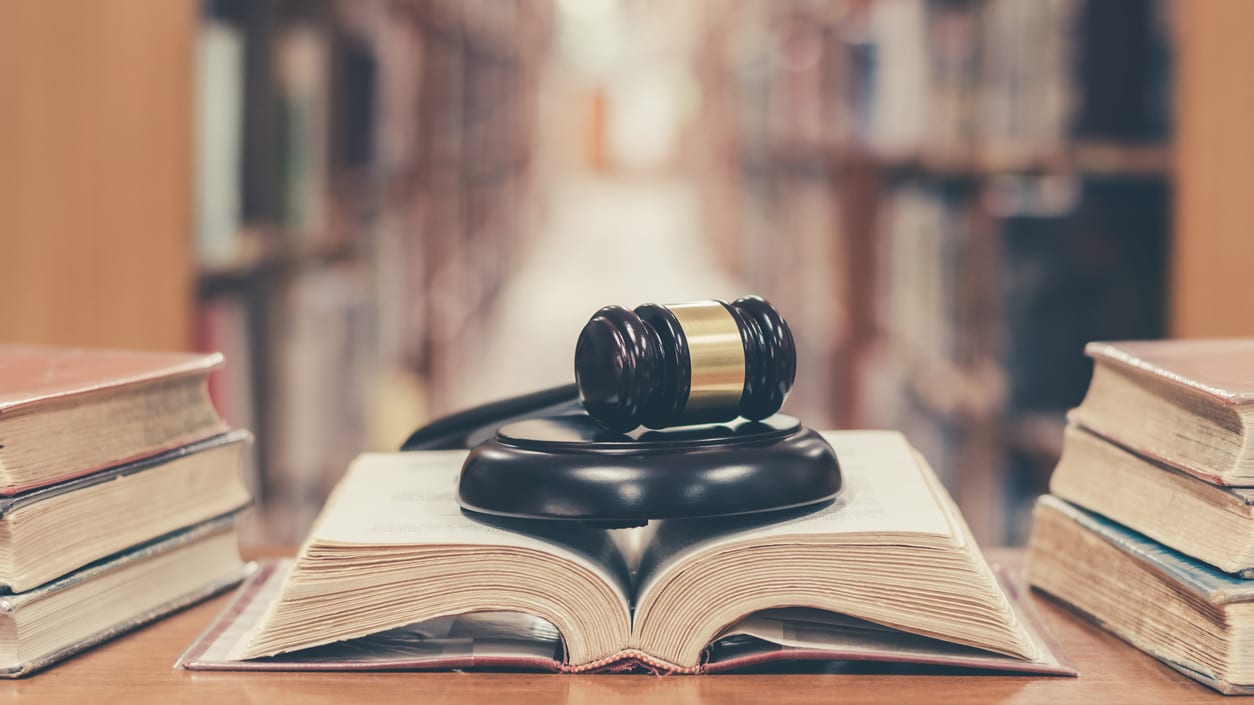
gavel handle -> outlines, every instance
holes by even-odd
[[[554,414],[580,410],[578,387],[573,383],[487,403],[442,417],[414,431],[401,447],[401,451],[456,449],[471,448],[492,437],[499,427],[507,423],[535,416]]]

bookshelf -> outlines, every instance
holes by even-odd
[[[458,365],[456,340],[473,333],[474,313],[492,301],[489,270],[506,271],[527,240],[531,102],[546,40],[548,4],[422,1],[205,3],[116,0],[107,5],[81,2],[9,3],[0,12],[0,88],[21,110],[0,110],[0,278],[21,304],[0,306],[0,329],[8,340],[144,348],[180,348],[211,343],[213,327],[242,381],[226,385],[252,397],[260,438],[272,438],[274,389],[259,381],[284,364],[272,345],[294,282],[319,273],[365,295],[363,337],[380,340],[361,368],[379,370],[361,388],[386,388],[413,399],[381,402],[399,427],[449,407],[437,380]],[[1037,459],[1027,465],[1048,469],[1060,421],[1052,409],[1006,416],[1007,378],[993,309],[977,356],[946,365],[892,347],[874,313],[884,299],[876,264],[891,191],[903,184],[940,184],[972,194],[962,202],[985,234],[1003,220],[979,194],[1006,176],[1086,175],[1090,180],[1158,184],[1170,201],[1169,331],[1184,336],[1254,334],[1243,304],[1254,255],[1248,232],[1254,204],[1243,192],[1254,144],[1244,120],[1254,106],[1254,85],[1245,79],[1254,9],[1243,0],[1178,3],[1114,2],[1121,9],[1149,4],[1171,15],[1175,128],[1158,138],[1131,140],[1091,132],[1021,149],[1001,143],[905,147],[861,142],[834,127],[857,91],[806,103],[818,86],[847,87],[848,47],[865,45],[856,18],[837,4],[751,1],[706,13],[705,48],[698,54],[701,85],[708,95],[693,141],[710,231],[723,258],[764,294],[834,333],[804,353],[806,369],[821,368],[830,396],[817,384],[796,391],[797,412],[820,423],[872,423],[875,400],[908,401],[914,415],[953,420],[983,418],[982,435],[957,444],[996,476],[1008,449]],[[349,91],[347,69],[374,55],[375,130],[347,129],[354,117],[327,108],[326,220],[300,228],[282,218],[281,159],[273,144],[283,118],[270,53],[277,31],[296,19],[314,21],[331,34],[327,56],[357,56],[327,69],[326,88]],[[246,78],[241,94],[238,222],[225,230],[233,247],[214,259],[197,257],[197,35],[214,16],[239,30]],[[972,469],[959,492],[984,539],[998,539],[996,511],[1004,487],[981,488]],[[349,435],[365,447],[385,447],[400,430],[369,432],[389,417],[376,412]],[[881,353],[894,363],[882,390],[866,380],[864,361]],[[457,125],[468,108],[496,116],[465,132]],[[771,57],[785,35],[794,44],[786,72]],[[492,82],[511,84],[505,110],[494,109]],[[789,112],[808,116],[803,130],[769,122]],[[998,0],[951,0],[946,7],[978,7]],[[475,98],[461,90],[467,79],[482,84]],[[344,138],[369,133],[374,149]],[[472,227],[510,235],[467,236]],[[759,251],[745,249],[756,234],[765,238]],[[799,257],[817,241],[822,257]]]
[[[1087,339],[1157,337],[1166,333],[1166,266],[1177,151],[1170,125],[1174,3],[1149,1],[1017,3],[1010,0],[877,0],[840,6],[798,1],[743,3],[708,20],[699,70],[707,93],[702,109],[701,176],[709,230],[726,259],[756,289],[802,319],[797,328],[834,330],[833,337],[803,352],[807,379],[817,368],[828,380],[798,402],[807,419],[826,417],[840,426],[899,427],[921,448],[955,494],[978,538],[993,544],[1022,540],[1026,503],[1042,489],[1060,449],[1063,410],[1080,400],[1089,375],[1081,348]],[[807,284],[827,276],[830,285],[816,294]]]
[[[473,336],[529,236],[530,143],[537,81],[548,29],[547,4],[526,2],[463,3],[437,0],[321,0],[310,2],[221,0],[204,4],[200,21],[200,170],[197,183],[202,210],[196,227],[199,347],[224,350],[235,366],[215,381],[215,398],[233,422],[258,432],[254,485],[263,502],[263,534],[269,542],[297,541],[347,463],[364,448],[392,449],[423,419],[456,405],[443,386],[464,364],[458,350]]]

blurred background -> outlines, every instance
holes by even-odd
[[[228,361],[211,390],[228,421],[257,433],[247,471],[260,500],[252,540],[297,543],[351,457],[365,449],[394,449],[416,425],[469,404],[572,380],[573,340],[597,307],[762,294],[786,314],[800,344],[799,383],[786,408],[812,426],[901,428],[938,470],[984,544],[1020,543],[1031,498],[1043,490],[1061,446],[1064,411],[1082,398],[1091,369],[1082,352],[1086,340],[1252,334],[1254,159],[1253,3],[1236,0],[373,0],[0,1],[0,337],[12,341],[223,351]]]

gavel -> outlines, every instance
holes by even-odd
[[[793,336],[785,320],[773,306],[758,296],[748,296],[729,303],[715,300],[669,305],[645,304],[632,309],[610,305],[596,312],[581,331],[575,350],[575,374],[580,400],[590,416],[611,431],[626,432],[643,425],[652,429],[729,421],[739,416],[758,421],[777,413],[793,385],[796,371],[796,351]]]
[[[841,491],[843,479],[836,454],[823,436],[785,414],[777,414],[795,380],[796,354],[792,332],[778,311],[760,297],[744,297],[733,302],[705,301],[665,306],[647,304],[631,310],[614,305],[595,312],[577,339],[575,359],[576,382],[463,410],[416,429],[401,450],[469,449],[458,480],[457,501],[462,510],[477,515],[544,521],[578,521],[605,528],[639,526],[656,519],[689,519],[734,516],[800,508],[831,500]],[[642,425],[654,430],[629,433]]]

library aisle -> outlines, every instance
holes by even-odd
[[[573,381],[573,348],[581,327],[598,307],[615,304],[633,307],[646,302],[668,303],[708,298],[733,298],[745,294],[744,286],[719,269],[700,227],[697,199],[691,184],[678,177],[605,176],[572,174],[558,179],[545,190],[540,229],[518,271],[505,283],[479,339],[472,341],[450,396],[469,405],[500,397]]]
[[[271,541],[296,541],[357,452],[393,449],[417,426],[458,408],[571,380],[574,341],[597,307],[760,294],[784,311],[798,336],[800,381],[784,408],[813,426],[900,428],[938,470],[982,542],[1022,543],[1032,504],[1059,458],[1067,409],[1079,402],[1090,378],[1085,341],[1250,334],[1238,289],[1254,264],[1252,199],[1243,198],[1254,140],[1243,139],[1254,89],[1232,57],[1254,19],[1254,3],[1070,0],[1051,2],[920,0],[820,3],[798,0],[681,3],[574,0],[485,3],[329,0],[296,3],[210,0],[162,10],[56,11],[31,2],[0,27],[0,44],[24,69],[6,79],[15,104],[29,105],[1,133],[0,230],[14,242],[0,259],[0,278],[25,295],[20,306],[0,306],[0,327],[8,340],[82,346],[223,351],[230,364],[214,378],[213,399],[232,424],[255,432],[249,470]],[[81,108],[103,85],[113,98]]]

